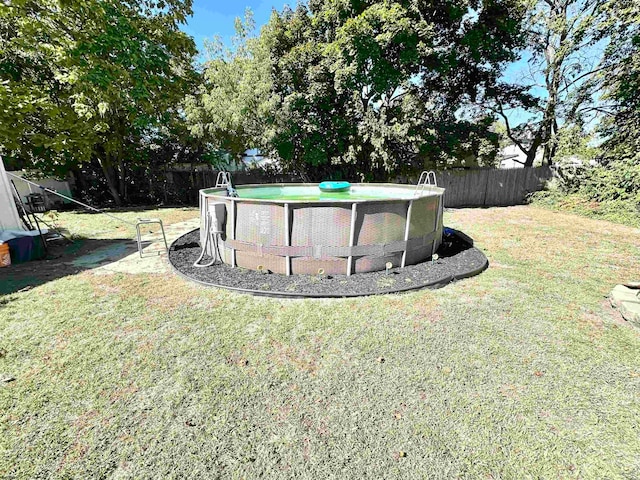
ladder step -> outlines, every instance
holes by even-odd
[[[418,182],[414,191],[414,196],[424,191],[425,186],[437,186],[437,180],[436,175],[434,171],[423,171],[420,176]]]

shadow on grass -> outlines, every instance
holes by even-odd
[[[137,252],[137,246],[134,240],[128,239],[78,239],[71,243],[56,245],[49,244],[49,253],[44,259],[16,264],[0,269],[0,295],[6,295],[29,289],[57,279],[89,270],[115,262]],[[150,242],[143,242],[143,247],[149,246]]]

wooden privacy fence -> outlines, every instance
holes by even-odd
[[[552,170],[547,166],[532,168],[498,169],[483,169],[460,171],[445,171],[436,173],[438,186],[445,188],[444,203],[445,207],[482,206],[510,206],[524,203],[528,193],[534,192],[542,189],[546,181],[553,176]]]
[[[183,169],[177,170],[169,170],[166,175],[168,186],[183,202],[198,205],[198,191],[205,188],[210,188],[215,187],[218,171],[207,168],[198,168],[200,169],[188,170]],[[231,172],[233,183],[236,185],[266,183],[287,183],[302,182],[303,180],[297,176],[286,174],[271,175],[258,171],[250,172]]]
[[[510,206],[524,203],[527,194],[541,189],[546,181],[552,177],[552,170],[547,166],[532,168],[502,169],[479,169],[456,171],[444,171],[436,173],[438,186],[445,188],[444,207],[483,206]],[[197,202],[198,189],[213,187],[215,183],[217,172],[209,169],[197,171],[171,171],[167,178],[171,185],[192,203]],[[267,175],[260,172],[232,172],[232,178],[236,185],[255,183],[282,183],[303,182],[301,178],[291,175]],[[407,179],[398,179],[398,183],[407,183]]]

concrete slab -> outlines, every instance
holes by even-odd
[[[640,290],[635,288],[630,288],[623,285],[616,285],[609,296],[611,304],[615,307],[618,308],[623,317],[628,321],[638,327],[640,327]]]
[[[161,231],[158,225],[150,225],[143,228],[143,259],[139,255],[135,239],[121,242],[98,249],[74,260],[73,265],[92,269],[91,273],[98,275],[108,275],[118,273],[140,274],[145,273],[168,273],[171,269],[166,259],[166,254]],[[194,229],[199,227],[199,217],[191,220],[170,225],[165,225],[165,232],[169,247],[175,239]]]
[[[95,268],[107,262],[112,262],[119,258],[131,253],[131,246],[124,243],[119,243],[110,245],[96,249],[90,253],[82,256],[76,259],[71,263],[73,266],[87,268]]]

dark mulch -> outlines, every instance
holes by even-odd
[[[189,279],[204,284],[261,295],[288,297],[346,297],[398,292],[423,288],[440,288],[453,281],[478,274],[488,267],[488,261],[485,255],[472,245],[473,241],[460,232],[445,228],[445,235],[436,260],[428,260],[422,263],[401,268],[394,268],[388,273],[384,271],[356,274],[351,276],[341,275],[296,275],[288,276],[271,273],[260,273],[256,271],[240,268],[232,268],[224,264],[203,268],[196,268],[192,266],[200,254],[199,230],[194,230],[176,240],[171,246],[169,253],[169,261],[177,272]]]

